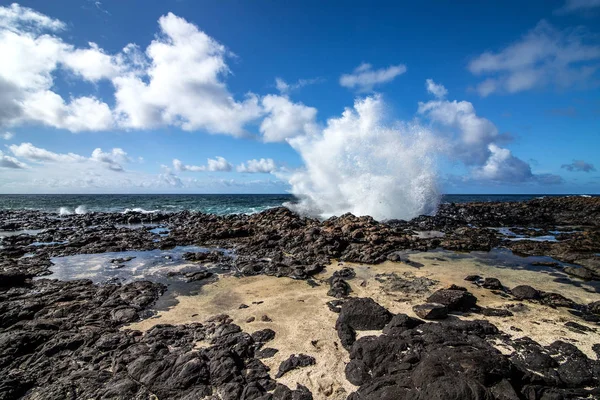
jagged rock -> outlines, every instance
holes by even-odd
[[[294,369],[301,368],[313,365],[315,365],[316,361],[314,357],[302,354],[297,355],[293,354],[288,359],[284,361],[280,364],[278,372],[275,378],[279,378],[286,373]]]
[[[337,323],[349,325],[356,330],[378,330],[383,329],[388,322],[392,319],[392,314],[383,307],[370,298],[350,298],[341,306],[341,310]]]
[[[441,289],[432,294],[427,300],[428,303],[437,303],[445,305],[448,309],[449,312],[456,311],[467,311],[476,306],[477,298],[467,291],[463,290]]]
[[[413,306],[413,310],[420,318],[433,320],[436,319],[445,319],[448,315],[448,309],[445,305],[437,303],[424,303],[426,304],[417,305]]]
[[[482,284],[482,287],[492,290],[501,290],[504,288],[503,287],[500,281],[496,278],[485,278]]]
[[[540,298],[540,292],[532,287],[527,285],[521,285],[511,289],[512,295],[519,300],[535,300]]]

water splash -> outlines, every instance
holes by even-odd
[[[58,211],[59,215],[65,215],[82,214],[86,214],[88,211],[85,205],[80,205],[76,207],[74,211],[71,208],[67,207],[60,207]]]
[[[417,125],[405,124],[386,124],[383,102],[379,95],[355,101],[354,109],[346,109],[341,117],[328,120],[326,127],[318,134],[290,139],[289,143],[300,155],[304,161],[305,169],[293,173],[287,177],[292,187],[291,192],[300,199],[300,203],[287,205],[300,213],[325,217],[351,212],[356,215],[369,215],[379,220],[395,218],[406,219],[433,212],[439,203],[440,197],[438,189],[435,159],[437,152],[436,141],[429,131]]]

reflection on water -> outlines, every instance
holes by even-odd
[[[500,271],[507,277],[507,270],[511,271],[510,275],[514,275],[517,280],[522,271],[539,273],[539,281],[546,280],[549,276],[552,282],[562,285],[567,289],[578,288],[590,293],[600,293],[600,281],[585,281],[564,272],[563,268],[567,267],[582,268],[576,265],[562,262],[547,256],[530,256],[522,257],[505,248],[495,248],[488,252],[484,251],[474,251],[466,253],[460,253],[444,250],[437,250],[425,253],[407,252],[408,255],[419,255],[426,259],[442,258],[451,261],[463,261],[475,264],[479,270],[478,274],[489,276],[496,276]],[[535,279],[530,282],[521,282],[535,287],[538,283]],[[455,269],[455,266],[443,262],[438,265]],[[418,260],[418,258],[411,257],[412,260]]]
[[[508,240],[515,241],[527,240],[532,241],[543,241],[556,242],[558,241],[555,235],[563,232],[557,231],[551,231],[554,235],[527,236],[527,235],[518,234],[512,231],[511,228],[505,227],[495,228],[497,227],[492,227],[488,229],[493,229],[498,231],[501,235],[506,236]],[[535,231],[539,231],[539,228],[528,228]]]
[[[189,283],[184,273],[206,270],[215,273],[223,273],[228,272],[228,265],[210,264],[203,265],[183,260],[183,254],[187,252],[209,252],[217,249],[194,246],[179,246],[169,250],[109,252],[98,254],[85,254],[51,258],[53,265],[50,269],[52,275],[36,278],[40,279],[45,278],[63,280],[88,279],[96,283],[127,283],[138,280],[147,280],[168,285],[167,296],[162,296],[155,308],[161,309],[172,305],[172,301],[175,296],[195,293],[205,283],[213,280],[209,279]],[[229,251],[218,249],[230,255]]]
[[[23,234],[32,235],[36,235],[44,231],[44,229],[39,229],[35,230],[31,229],[30,230],[24,229],[26,230],[5,231],[0,231],[0,240],[5,237],[16,236]]]

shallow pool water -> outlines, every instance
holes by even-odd
[[[187,252],[209,252],[217,249],[194,246],[179,246],[172,249],[163,250],[111,252],[96,254],[84,254],[50,258],[53,265],[50,269],[51,275],[40,277],[35,279],[52,279],[65,280],[88,279],[96,283],[127,283],[139,280],[145,280],[165,284],[168,288],[168,296],[162,298],[157,306],[159,308],[175,296],[193,293],[199,289],[203,284],[211,280],[210,278],[200,281],[188,282],[184,274],[188,272],[207,270],[216,274],[229,272],[227,266],[223,265],[194,263],[183,259],[183,254]],[[218,249],[228,254],[232,252],[222,249]]]

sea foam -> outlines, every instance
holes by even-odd
[[[347,108],[341,117],[328,120],[326,126],[316,134],[289,139],[290,144],[304,160],[304,168],[286,176],[291,186],[291,192],[301,200],[297,204],[285,204],[301,214],[316,215],[324,218],[349,212],[358,215],[369,215],[379,220],[396,218],[410,219],[421,214],[427,214],[435,211],[440,199],[436,169],[437,142],[430,131],[416,124],[387,122],[383,102],[379,95],[356,100],[353,109]]]

